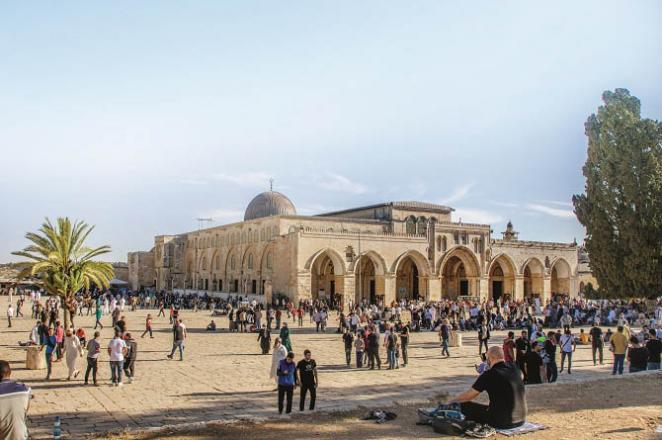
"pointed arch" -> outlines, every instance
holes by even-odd
[[[337,251],[331,248],[324,248],[316,252],[309,258],[304,266],[304,268],[312,271],[316,264],[322,257],[326,255],[330,258],[334,265],[334,269],[337,275],[344,275],[346,272],[346,267],[342,255]]]
[[[444,255],[437,264],[436,271],[436,275],[442,276],[444,268],[450,259],[457,257],[466,265],[467,275],[479,277],[481,274],[481,266],[479,261],[475,254],[466,246],[459,245],[453,247],[448,251]]]
[[[422,276],[430,276],[430,267],[426,257],[418,251],[414,250],[408,250],[397,257],[391,266],[391,272],[396,273],[400,266],[407,257],[410,257],[415,263]]]
[[[385,259],[377,252],[373,250],[369,250],[361,253],[349,266],[348,271],[349,272],[357,273],[359,267],[357,263],[361,258],[366,257],[370,259],[374,265],[375,269],[375,274],[381,276],[385,274],[388,269]]]

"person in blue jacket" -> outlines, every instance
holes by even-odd
[[[280,361],[277,371],[278,381],[278,406],[279,414],[283,414],[283,407],[285,396],[287,396],[286,411],[287,414],[291,413],[292,407],[293,392],[295,385],[295,380],[296,364],[294,361],[294,352],[289,351],[286,358]]]

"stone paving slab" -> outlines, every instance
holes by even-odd
[[[118,388],[108,386],[110,371],[107,353],[103,351],[99,365],[100,387],[83,386],[82,372],[76,380],[66,381],[66,367],[63,362],[54,364],[53,381],[44,381],[45,371],[25,370],[25,350],[17,346],[17,340],[26,340],[33,323],[29,318],[15,319],[13,329],[2,329],[0,336],[0,358],[10,360],[14,378],[32,386],[34,396],[29,413],[29,427],[34,438],[51,438],[54,418],[60,414],[64,432],[71,438],[123,429],[139,429],[177,424],[236,419],[240,417],[260,418],[276,416],[276,402],[275,383],[268,378],[272,356],[261,356],[255,333],[228,333],[226,318],[213,317],[222,330],[212,333],[204,330],[211,318],[208,312],[183,311],[183,317],[189,331],[184,362],[165,359],[171,348],[171,337],[168,319],[162,317],[154,321],[155,339],[140,338],[147,312],[156,317],[156,310],[141,310],[125,313],[129,330],[139,342],[135,382]],[[478,362],[476,333],[464,333],[464,347],[451,349],[452,357],[442,359],[437,334],[430,332],[412,333],[409,351],[410,366],[396,370],[374,370],[347,368],[344,364],[344,349],[341,337],[331,329],[324,333],[317,333],[307,319],[303,328],[290,322],[293,348],[299,359],[306,348],[312,350],[319,367],[320,384],[317,408],[321,411],[342,411],[362,406],[375,407],[405,402],[421,402],[443,393],[456,393],[470,386],[476,378],[474,364]],[[572,375],[560,374],[559,383],[609,375],[610,365],[593,367],[590,346],[577,346]],[[89,337],[93,332],[94,318],[85,316],[76,318],[76,324],[84,327]],[[102,332],[102,347],[106,347],[113,331],[106,326]],[[506,332],[494,332],[491,342],[500,344]],[[294,406],[298,411],[298,396],[295,391]],[[101,321],[110,325],[110,317],[104,316]],[[79,367],[84,370],[85,360],[80,358]]]

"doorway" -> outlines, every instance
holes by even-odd
[[[496,301],[495,302],[499,300],[503,294],[503,281],[493,281],[492,286],[492,293],[493,301]]]

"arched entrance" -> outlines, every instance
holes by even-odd
[[[311,295],[314,300],[319,299],[331,302],[337,300],[339,294],[342,293],[344,278],[344,272],[345,268],[341,257],[332,250],[327,249],[318,253],[313,257],[310,265],[311,275]]]
[[[524,286],[524,298],[533,297],[542,297],[543,293],[543,282],[544,268],[541,262],[536,258],[532,258],[526,262],[523,270],[524,280],[523,279]]]
[[[377,304],[377,280],[375,266],[371,259],[366,256],[362,256],[357,263],[355,279],[356,283],[355,291],[356,297],[356,302],[358,303],[364,300],[368,301],[371,304]]]
[[[494,301],[506,298],[514,298],[515,268],[511,261],[506,257],[501,255],[493,261],[489,271],[489,284],[488,286],[490,298]]]
[[[446,257],[440,263],[440,272],[442,276],[442,296],[453,298],[460,296],[466,296],[479,297],[479,292],[480,268],[476,258],[467,248],[458,248]]]
[[[569,264],[563,259],[559,258],[553,264],[551,272],[551,290],[552,294],[561,294],[570,295],[570,280],[571,272]]]
[[[396,275],[396,299],[419,300],[419,298],[426,296],[421,291],[419,272],[419,268],[414,260],[411,256],[407,256],[399,263]]]

